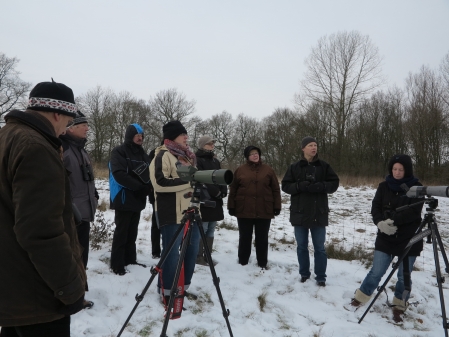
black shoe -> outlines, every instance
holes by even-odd
[[[325,281],[318,281],[316,282],[318,286],[323,287],[327,286],[326,285]]]
[[[84,300],[83,303],[83,309],[91,309],[93,307],[94,303],[94,302],[86,300]]]
[[[306,277],[302,276],[300,280],[301,283],[303,283],[307,281],[310,277]]]
[[[127,272],[124,268],[122,269],[113,269],[113,272],[117,275],[122,276],[126,274]]]

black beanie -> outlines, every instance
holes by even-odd
[[[303,138],[301,144],[301,149],[305,148],[309,143],[313,142],[317,143],[316,139],[310,136],[306,136],[308,137]]]
[[[139,124],[135,123],[128,126],[125,133],[125,142],[132,142],[134,137],[136,134],[140,134],[144,135],[144,132],[142,128]]]
[[[248,159],[251,151],[253,150],[257,150],[259,154],[259,158],[261,155],[261,151],[258,147],[250,145],[251,146],[246,147],[244,150],[244,156],[247,160]]]
[[[169,122],[163,126],[163,138],[166,139],[172,140],[172,141],[182,134],[187,134],[187,131],[180,121],[176,120]]]
[[[399,163],[403,165],[404,169],[404,177],[412,177],[413,175],[413,166],[411,157],[407,155],[403,154],[395,154],[390,160],[388,164],[388,172],[390,176],[393,176],[392,171],[392,169],[395,163]]]
[[[41,111],[54,112],[66,115],[75,118],[77,110],[72,89],[61,83],[54,82],[52,78],[52,82],[42,82],[37,84],[31,91],[29,97],[29,102],[27,108],[32,110]]]

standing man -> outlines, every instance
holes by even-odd
[[[125,134],[125,140],[123,144],[116,147],[112,150],[109,166],[110,172],[110,193],[111,209],[115,209],[115,221],[116,227],[114,233],[111,254],[111,267],[114,273],[121,276],[126,274],[125,266],[132,264],[146,266],[137,262],[136,242],[141,211],[145,208],[147,197],[151,190],[149,175],[149,157],[142,148],[144,133],[142,127],[138,124],[132,124],[127,127]]]
[[[60,136],[72,122],[77,110],[72,90],[63,84],[52,81],[39,83],[30,92],[28,107],[26,111],[13,110],[5,116],[6,124],[0,131],[0,309],[0,337],[42,337],[46,336],[70,337],[70,315],[82,309],[84,297],[86,278],[76,231],[72,206],[69,180],[63,163]]]
[[[83,248],[82,258],[85,269],[87,267],[89,250],[90,222],[94,221],[94,219],[99,197],[95,185],[93,172],[89,156],[85,149],[85,145],[87,141],[87,134],[89,130],[88,122],[86,116],[77,110],[77,115],[74,120],[72,126],[68,128],[65,134],[60,136],[63,147],[63,152],[64,164],[66,168],[70,173],[69,177],[71,190],[72,202],[79,212],[75,218],[77,221],[76,227],[79,242]],[[83,305],[87,308],[91,308],[94,302],[85,300]]]
[[[205,184],[208,192],[211,198],[210,200],[215,202],[215,207],[204,207],[204,205],[200,205],[200,210],[205,236],[206,234],[207,245],[211,254],[213,250],[214,234],[217,221],[224,220],[223,205],[223,198],[227,196],[227,186],[225,185]],[[219,161],[215,156],[214,151],[215,145],[215,140],[208,135],[203,135],[198,141],[198,149],[196,153],[198,170],[217,170],[222,168]],[[203,250],[203,243],[200,239],[198,253],[196,263],[202,265],[207,265],[211,262],[206,260],[206,256]]]
[[[328,224],[328,215],[329,211],[327,194],[335,192],[338,188],[339,184],[339,178],[329,164],[322,160],[318,159],[317,146],[317,142],[315,138],[309,136],[302,139],[302,154],[301,158],[298,162],[291,164],[282,181],[282,190],[286,193],[291,194],[290,221],[294,228],[297,245],[297,252],[299,267],[299,272],[301,276],[300,282],[303,283],[309,279],[311,274],[310,269],[310,260],[308,246],[308,235],[310,231],[314,248],[314,265],[315,279],[318,286],[325,286],[326,278],[327,256],[324,245],[326,237],[326,227]]]

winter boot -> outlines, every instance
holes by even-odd
[[[368,302],[370,299],[372,297],[365,294],[359,289],[358,288],[355,292],[354,296],[349,304],[345,304],[344,307],[346,310],[354,312],[361,306]]]
[[[407,308],[407,303],[404,301],[399,299],[394,296],[392,304],[393,305],[392,309],[393,313],[393,319],[395,323],[399,323],[403,322],[403,320],[402,316]]]
[[[214,237],[207,237],[206,239],[207,245],[211,254],[212,254],[213,248]],[[212,262],[214,266],[218,263],[218,262],[212,259]],[[206,260],[207,260],[206,256],[205,259]],[[205,261],[208,262],[210,261]]]
[[[200,239],[199,246],[199,248],[196,260],[196,264],[202,265],[204,266],[208,266],[208,265],[203,256],[203,243],[202,239]]]

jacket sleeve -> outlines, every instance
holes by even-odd
[[[50,289],[54,291],[56,297],[67,305],[76,301],[84,292],[83,276],[79,272],[75,255],[70,243],[70,238],[66,231],[63,215],[65,200],[65,194],[70,192],[65,191],[66,182],[65,171],[59,155],[51,153],[51,149],[38,144],[30,144],[22,147],[14,157],[16,159],[12,166],[14,172],[12,184],[12,201],[14,208],[15,225],[13,229],[19,244],[28,255],[36,270]],[[46,163],[41,165],[35,163]]]
[[[272,189],[274,204],[273,202],[274,208],[275,209],[282,209],[281,197],[280,190],[280,185],[277,177],[273,169],[272,171],[271,176],[272,176],[271,183],[271,191]]]
[[[297,182],[294,178],[292,171],[294,165],[292,164],[287,170],[287,171],[284,176],[281,183],[282,185],[282,191],[283,191],[288,194],[292,194],[290,195],[301,193],[296,189]]]
[[[382,202],[383,204],[383,199],[381,189],[382,191],[380,184],[377,189],[374,197],[372,201],[371,216],[372,214],[373,222],[377,225],[380,221],[384,220],[383,209]]]
[[[189,183],[183,180],[178,177],[172,177],[170,173],[172,168],[172,166],[169,156],[172,156],[167,152],[160,152],[153,160],[150,169],[151,174],[150,175],[152,181],[153,187],[155,192],[165,193],[176,192],[184,190],[189,187]]]
[[[335,172],[328,163],[327,165],[326,174],[324,181],[326,193],[330,194],[335,192],[338,189],[339,185],[339,178]]]
[[[117,183],[126,188],[135,191],[142,190],[145,186],[138,178],[133,176],[129,171],[128,173],[128,167],[126,157],[123,153],[122,155],[116,147],[111,153],[110,164],[112,174]]]

